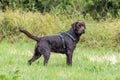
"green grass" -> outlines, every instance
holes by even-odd
[[[43,66],[43,56],[32,64],[30,67],[27,63],[27,62],[32,56],[33,54],[35,43],[31,41],[31,43],[19,42],[20,43],[11,44],[5,41],[4,41],[0,43],[0,80],[120,80],[120,52],[114,51],[110,49],[106,48],[99,48],[101,49],[93,48],[85,48],[84,45],[83,45],[79,43],[77,47],[74,52],[73,60],[73,64],[72,67],[66,65],[66,57],[65,55],[57,54],[52,53],[48,64],[45,68],[45,66]]]
[[[44,15],[38,12],[33,13],[31,12],[9,11],[9,10],[4,13],[0,12],[0,80],[120,80],[120,28],[120,24],[119,19],[108,19],[105,21],[96,22],[89,17],[88,21],[84,19],[80,16],[60,15],[51,14],[47,13]],[[86,32],[81,38],[80,42],[74,52],[73,61],[73,66],[71,67],[67,66],[66,63],[66,56],[64,55],[58,54],[54,54],[52,53],[49,61],[48,66],[44,67],[43,64],[43,57],[42,57],[35,62],[30,66],[28,65],[27,61],[32,57],[34,50],[35,42],[29,39],[23,34],[21,34],[18,30],[19,27],[27,30],[33,34],[38,36],[51,35],[58,34],[61,32],[67,31],[70,27],[72,23],[81,20],[85,22],[86,26]]]

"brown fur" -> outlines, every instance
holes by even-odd
[[[27,31],[25,30],[21,30],[20,28],[20,32],[24,33],[25,34],[30,38],[36,41],[37,41],[36,47],[35,48],[33,57],[28,61],[30,65],[42,55],[44,56],[44,65],[47,65],[48,61],[50,57],[50,52],[54,52],[59,53],[66,54],[66,62],[68,65],[72,65],[72,60],[73,52],[76,47],[76,43],[77,44],[79,40],[81,35],[84,33],[86,28],[84,22],[76,22],[72,24],[72,26],[69,31],[66,32],[61,34],[64,38],[65,43],[65,47],[67,48],[63,48],[63,43],[59,35],[53,36],[47,36],[39,38],[35,36],[34,36]],[[67,33],[71,35],[75,40],[72,40],[70,36],[67,35]]]

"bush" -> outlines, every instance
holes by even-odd
[[[115,20],[113,21],[106,21],[97,23],[93,22],[95,23],[91,23],[89,24],[88,22],[86,33],[81,40],[83,43],[84,41],[84,44],[90,47],[97,47],[95,48],[104,47],[110,47],[115,48],[120,46],[120,34],[119,36],[120,32],[120,26],[118,25],[120,25],[119,21]]]
[[[102,18],[115,17],[116,19],[119,15],[120,17],[120,0],[13,0],[15,1],[11,0],[1,0],[0,6],[1,6],[3,11],[7,10],[8,9],[13,10],[20,9],[26,11],[39,11],[43,13],[48,12],[54,12],[56,14],[65,14],[69,15],[67,14],[82,15],[80,14],[84,15],[85,18],[87,15],[88,14],[94,18],[92,19],[96,19],[98,20]]]
[[[63,16],[58,16],[51,14],[46,13],[45,15],[42,14],[38,12],[32,13],[33,12],[13,11],[15,12],[11,11],[6,11],[3,15],[2,17],[4,17],[1,21],[1,26],[0,33],[3,37],[4,38],[8,39],[9,41],[13,41],[15,42],[16,40],[14,41],[15,40],[10,40],[11,39],[15,39],[13,38],[17,39],[15,38],[20,34],[18,28],[22,28],[27,30],[34,34],[35,35],[40,36],[38,37],[45,35],[51,34],[52,36],[52,34],[60,32],[65,31],[67,24],[68,24],[67,17]],[[66,20],[66,22],[63,21]]]
[[[22,41],[28,41],[29,39],[25,36],[19,32],[18,28],[26,29],[27,30],[33,34],[34,35],[38,35],[36,36],[41,37],[47,35],[51,35],[58,34],[65,31],[69,30],[70,27],[73,22],[78,21],[80,20],[85,21],[87,29],[86,28],[86,32],[81,38],[81,42],[84,42],[82,43],[86,45],[84,46],[95,47],[101,47],[105,46],[112,47],[116,47],[120,46],[120,26],[119,20],[111,20],[96,22],[90,19],[86,20],[83,19],[79,16],[73,16],[57,15],[57,16],[53,14],[47,14],[49,13],[44,14],[44,15],[38,12],[31,12],[11,11],[7,11],[1,16],[0,17],[5,17],[0,19],[1,24],[0,27],[0,37],[1,35],[3,39],[4,38],[8,41],[13,42],[17,42],[21,40]]]

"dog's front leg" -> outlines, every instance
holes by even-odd
[[[73,51],[68,51],[66,55],[67,59],[66,57],[67,61],[66,59],[67,66],[68,65],[72,66],[72,61]]]
[[[50,50],[46,50],[48,51],[45,51],[44,55],[43,53],[44,59],[44,66],[47,66],[48,61],[50,57]]]

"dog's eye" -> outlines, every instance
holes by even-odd
[[[83,26],[80,24],[79,27],[80,28]]]
[[[77,25],[80,27],[81,27],[81,24]]]

